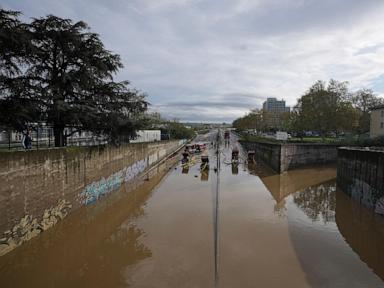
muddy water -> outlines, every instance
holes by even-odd
[[[342,191],[337,191],[335,183],[335,167],[329,167],[301,169],[278,175],[258,164],[230,165],[230,149],[234,142],[220,153],[221,169],[219,175],[215,171],[215,149],[210,150],[210,169],[201,173],[198,158],[194,164],[184,168],[179,164],[161,179],[161,173],[134,190],[124,187],[114,196],[79,210],[51,229],[6,255],[0,258],[0,287],[383,287],[384,269],[384,220],[351,201]],[[215,135],[208,135],[205,139],[212,140]]]

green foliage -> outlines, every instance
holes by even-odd
[[[248,142],[254,142],[269,143],[271,144],[276,143],[280,143],[282,142],[275,139],[270,138],[266,138],[262,136],[258,135],[252,135],[242,132],[240,132],[240,140]]]
[[[370,110],[375,107],[379,105],[384,105],[384,100],[374,95],[372,90],[368,89],[362,89],[353,94],[352,102],[358,114],[358,126],[356,130],[357,134],[361,134],[369,132],[370,126]]]
[[[53,125],[55,137],[55,146],[63,146],[65,142],[64,128],[71,127],[80,130],[87,130],[108,136],[113,143],[123,136],[133,137],[136,130],[142,127],[140,117],[147,108],[147,103],[143,94],[134,89],[129,88],[129,81],[113,82],[113,76],[122,66],[120,56],[106,50],[98,35],[91,32],[86,23],[80,21],[75,23],[69,19],[64,19],[51,15],[37,19],[33,19],[31,23],[21,23],[18,12],[0,10],[0,63],[5,64],[0,67],[0,113],[0,122],[4,125],[20,130],[27,123],[43,122]],[[11,110],[12,114],[6,112]]]
[[[292,115],[292,127],[294,131],[302,131],[306,130],[313,131],[317,131],[323,136],[328,132],[334,132],[336,133],[349,131],[353,131],[358,125],[357,119],[358,119],[357,113],[351,102],[347,84],[346,82],[339,82],[331,79],[327,87],[325,82],[320,81],[316,82],[298,101],[298,104],[294,107]]]
[[[232,125],[235,128],[241,131],[249,129],[260,130],[262,130],[266,128],[266,124],[265,120],[266,116],[262,111],[256,110],[252,110],[251,112],[246,115],[235,120]]]
[[[166,124],[166,128],[164,132],[168,134],[169,132],[171,139],[192,139],[196,135],[193,129],[188,128],[186,127],[182,124],[178,122],[174,121],[173,122],[169,122]]]
[[[253,110],[248,114],[235,120],[232,126],[241,131],[252,129],[259,131],[275,130],[280,129],[290,132],[295,132],[302,141],[306,131],[314,131],[320,133],[323,140],[327,134],[332,133],[338,134],[349,132],[361,135],[369,131],[370,119],[370,111],[373,107],[384,104],[384,100],[374,95],[371,89],[363,89],[353,93],[348,92],[348,82],[340,82],[331,79],[328,84],[322,81],[318,81],[310,87],[306,93],[298,99],[297,105],[294,106],[290,113],[282,113],[275,119],[271,119],[271,115],[264,111]]]

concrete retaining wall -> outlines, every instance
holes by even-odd
[[[374,209],[377,213],[384,214],[384,151],[360,148],[339,148],[338,153],[337,178],[337,183],[340,188],[358,202],[369,208]]]
[[[119,147],[106,146],[84,147],[72,147],[56,149],[33,151],[8,152],[0,153],[0,255],[4,254],[23,242],[28,240],[57,223],[71,211],[81,206],[90,204],[118,188],[124,183],[132,181],[149,168],[168,155],[172,153],[183,144],[181,140],[163,142],[132,144],[123,145]]]
[[[258,161],[261,161],[271,167],[274,171],[279,172],[280,172],[281,166],[280,168],[280,163],[281,149],[280,144],[273,144],[257,142],[239,141],[245,150],[248,151],[252,150],[255,151],[255,156]]]
[[[331,163],[336,163],[337,159],[337,146],[330,144],[319,144],[302,143],[298,144],[281,144],[281,163],[280,170],[281,172],[289,170],[295,168],[302,167],[308,165],[326,164]]]
[[[310,165],[334,163],[337,161],[337,146],[329,144],[293,143],[263,143],[259,142],[239,141],[247,151],[251,150],[255,150],[256,159],[263,162],[279,173],[296,168],[303,167]]]

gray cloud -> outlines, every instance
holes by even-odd
[[[178,118],[182,120],[229,121],[247,112],[250,108],[259,107],[266,97],[284,98],[292,106],[298,97],[316,80],[333,78],[350,81],[352,90],[365,86],[374,88],[377,93],[384,94],[382,71],[384,64],[384,35],[381,30],[384,25],[384,1],[380,0],[235,0],[84,0],[80,1],[72,0],[53,1],[49,0],[19,1],[3,0],[3,7],[23,11],[26,17],[36,17],[51,14],[86,21],[94,31],[99,33],[107,48],[121,55],[125,67],[117,77],[122,80],[129,79],[134,86],[148,93],[152,108],[159,111],[169,118]]]

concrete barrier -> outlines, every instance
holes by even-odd
[[[377,213],[384,214],[384,150],[380,150],[364,148],[347,148],[343,147],[338,149],[337,180],[338,186],[355,200],[361,204],[371,209],[374,209]]]
[[[54,225],[72,211],[83,205],[89,205],[120,187],[124,183],[131,182],[183,145],[183,141],[166,141],[150,143],[127,144],[116,147],[107,145],[88,147],[72,147],[34,151],[4,152],[0,154],[0,207],[0,255],[4,254],[19,245]]]
[[[337,145],[332,144],[310,143],[267,143],[259,142],[239,141],[246,151],[254,150],[257,160],[261,161],[269,166],[278,173],[282,173],[291,169],[303,167],[311,165],[336,163],[337,159]]]

